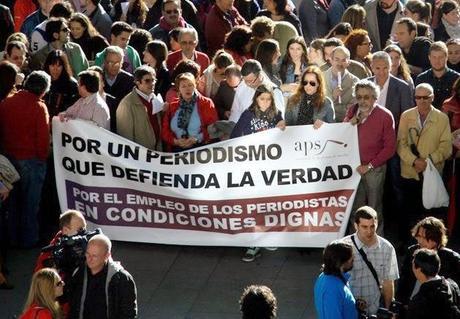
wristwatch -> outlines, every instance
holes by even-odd
[[[368,169],[369,170],[373,170],[374,168],[372,164],[370,163],[367,165]]]

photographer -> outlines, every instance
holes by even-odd
[[[330,243],[324,250],[322,272],[319,276],[315,284],[314,293],[314,299],[316,311],[319,319],[354,319],[358,317],[357,310],[355,304],[355,299],[348,285],[348,280],[351,276],[348,272],[353,267],[353,249],[351,245],[342,241],[337,240]]]
[[[415,251],[412,265],[412,269],[415,276],[420,284],[420,288],[417,293],[410,302],[407,315],[407,319],[442,318],[460,318],[460,311],[456,303],[459,299],[460,292],[457,284],[451,280],[438,275],[440,268],[440,259],[435,250],[423,248]]]
[[[61,215],[59,221],[60,230],[55,236],[50,243],[48,247],[55,247],[63,236],[73,236],[82,233],[86,232],[86,221],[82,213],[78,211],[74,210],[68,210]],[[57,268],[53,259],[53,252],[51,248],[45,252],[41,252],[38,258],[34,271],[34,273],[45,267],[52,267]]]

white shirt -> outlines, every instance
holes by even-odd
[[[390,78],[390,76],[388,76],[388,77],[382,88],[380,88],[380,94],[376,102],[377,102],[377,104],[381,106],[386,107],[386,103],[387,97],[388,89]],[[374,82],[378,85],[376,78],[375,77]]]
[[[251,104],[255,93],[255,89],[250,87],[243,81],[241,81],[236,90],[235,96],[233,102],[230,115],[229,120],[235,123],[237,123],[241,115]],[[281,112],[284,119],[285,107],[284,97],[282,92],[279,88],[275,88],[274,92],[275,105]],[[264,78],[262,82],[263,83],[273,87],[276,87],[268,78],[266,75],[262,74]]]
[[[104,99],[97,92],[84,98],[81,98],[74,103],[71,107],[64,112],[65,116],[69,118],[77,118],[85,120],[91,121],[97,125],[102,127],[110,131],[110,112],[108,107]]]

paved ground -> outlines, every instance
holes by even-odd
[[[120,260],[135,278],[138,290],[139,318],[172,319],[233,319],[240,318],[238,300],[244,287],[254,283],[267,285],[271,287],[278,299],[279,311],[277,316],[281,319],[300,319],[315,318],[312,295],[314,281],[319,271],[322,249],[280,249],[276,251],[263,251],[261,257],[251,264],[239,261],[243,253],[243,248],[170,246],[162,245],[114,242],[113,255],[115,260]],[[0,290],[0,319],[11,319],[13,315],[20,313],[26,296],[33,266],[39,250],[14,250],[9,252],[10,278],[17,288],[11,291]]]

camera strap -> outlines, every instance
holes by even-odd
[[[379,289],[380,291],[381,287],[377,273],[371,262],[368,259],[366,254],[362,248],[358,248],[358,247],[355,240],[355,235],[352,235],[351,238],[354,245],[360,254],[363,260],[366,264],[371,272],[376,282]]]

